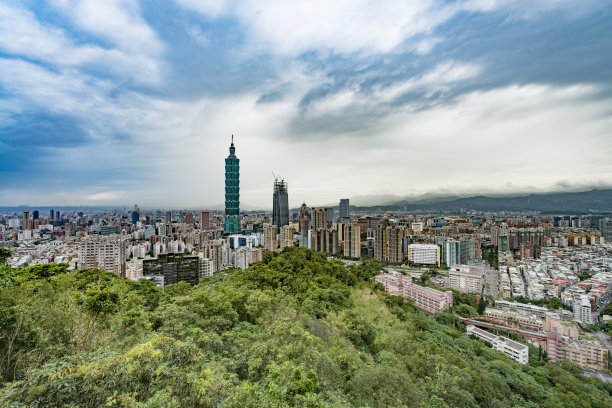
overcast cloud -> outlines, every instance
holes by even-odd
[[[391,195],[564,191],[612,185],[612,4],[608,1],[515,1],[505,0],[376,2],[372,1],[256,1],[190,0],[162,1],[112,0],[0,1],[0,205],[128,205],[206,208],[224,202],[223,163],[233,133],[241,164],[241,202],[271,209],[272,171],[289,182],[290,206],[336,203],[340,197]]]

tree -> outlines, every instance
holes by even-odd
[[[477,311],[478,315],[483,315],[488,304],[488,299],[483,296],[481,297],[480,297],[477,308]]]
[[[8,258],[12,256],[12,252],[10,249],[2,247],[0,247],[0,264],[5,264]]]

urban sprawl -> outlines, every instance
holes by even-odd
[[[610,339],[598,327],[612,318],[604,313],[612,288],[612,230],[612,220],[601,214],[582,215],[463,211],[459,214],[403,212],[385,213],[371,209],[359,212],[351,209],[348,199],[340,199],[339,206],[310,208],[304,203],[299,209],[291,210],[288,204],[288,184],[281,178],[274,179],[272,211],[240,211],[240,166],[232,140],[229,156],[225,160],[225,211],[141,209],[136,206],[129,209],[60,211],[49,208],[0,213],[0,245],[12,250],[8,265],[20,267],[52,263],[67,263],[71,269],[97,268],[109,271],[131,280],[148,279],[162,287],[184,281],[195,285],[202,279],[231,268],[243,269],[262,260],[266,251],[280,251],[287,247],[298,246],[325,253],[349,265],[370,257],[386,265],[375,278],[389,293],[410,299],[417,308],[432,314],[442,312],[453,306],[453,294],[465,293],[492,300],[479,316],[461,316],[467,327],[466,335],[478,337],[522,364],[529,362],[529,344],[544,350],[553,362],[565,357],[586,369],[609,368]]]

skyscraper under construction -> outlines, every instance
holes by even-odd
[[[280,233],[281,227],[289,224],[288,192],[287,188],[287,184],[284,180],[276,178],[274,183],[273,204],[273,223],[277,228],[277,232]]]

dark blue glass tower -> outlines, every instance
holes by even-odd
[[[235,149],[232,136],[232,142],[229,151],[229,155],[225,160],[225,209],[224,232],[225,233],[233,234],[241,232],[240,218],[239,213],[239,160],[235,154]]]
[[[138,223],[140,219],[140,211],[137,205],[135,205],[133,211],[132,209],[131,218],[132,224],[134,225]]]
[[[280,229],[281,227],[289,224],[288,192],[287,184],[284,180],[280,180],[276,179],[274,183],[273,204],[273,223],[277,228],[277,233],[280,233]]]

